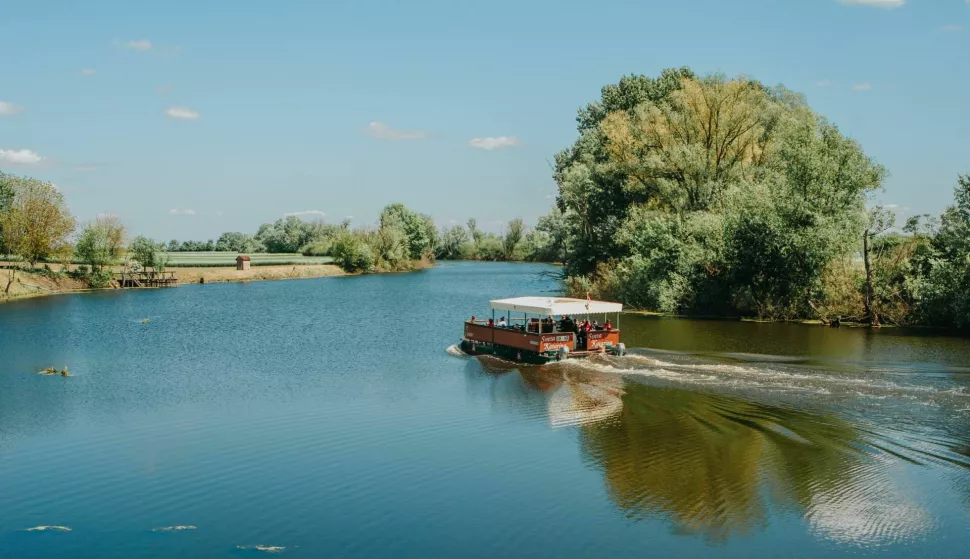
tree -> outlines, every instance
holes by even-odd
[[[564,257],[565,286],[619,298],[632,305],[672,311],[783,317],[809,314],[825,292],[822,277],[833,261],[859,251],[866,194],[880,187],[886,172],[854,142],[808,107],[803,97],[781,87],[768,87],[749,78],[697,77],[687,69],[665,70],[658,79],[630,75],[603,89],[602,99],[579,112],[579,137],[570,148],[557,154],[553,178],[558,182],[557,215],[536,226],[554,239]],[[542,238],[532,236],[529,246],[541,246]]]
[[[536,260],[565,263],[568,256],[568,243],[569,228],[565,214],[560,210],[558,206],[554,206],[548,214],[539,218],[534,231],[548,235],[547,249],[540,255],[536,255]]]
[[[243,233],[233,232],[228,232],[222,234],[217,241],[215,247],[215,251],[225,251],[243,253],[247,253],[262,252],[266,248],[252,236]]]
[[[380,216],[380,227],[400,227],[405,234],[409,256],[413,260],[419,260],[429,254],[433,254],[433,239],[430,232],[434,225],[429,229],[428,224],[430,218],[415,213],[400,203],[394,203],[385,207]]]
[[[12,205],[14,197],[14,186],[16,178],[0,172],[0,254],[7,254],[7,249],[4,242],[2,224],[2,216]]]
[[[880,326],[879,315],[875,308],[874,270],[871,260],[872,242],[875,237],[884,233],[895,225],[895,214],[882,206],[876,206],[867,212],[867,220],[866,227],[863,233],[863,254],[865,273],[864,304],[865,319],[874,327]]]
[[[465,228],[459,224],[447,229],[442,233],[440,242],[437,253],[437,257],[446,260],[456,260],[468,257],[466,253],[470,240],[470,236]]]
[[[129,248],[129,252],[133,260],[137,261],[144,269],[150,268],[155,272],[163,272],[168,261],[168,256],[164,253],[165,248],[164,244],[158,243],[144,236],[137,236],[133,240]]]
[[[12,180],[14,194],[11,198],[7,195],[9,207],[3,212],[0,227],[3,231],[4,241],[10,252],[20,257],[32,267],[39,261],[57,255],[61,255],[70,250],[68,239],[75,228],[76,221],[69,211],[60,192],[51,183],[25,177]]]
[[[510,221],[503,240],[504,246],[504,254],[505,260],[517,260],[519,255],[517,251],[524,236],[525,230],[524,221],[520,218],[515,218]]]
[[[468,231],[471,236],[473,241],[476,245],[479,244],[484,237],[484,233],[477,228],[477,220],[474,218],[469,218],[467,225]]]
[[[104,267],[112,264],[121,256],[121,252],[125,242],[125,229],[119,218],[114,215],[101,215],[95,221],[87,223],[75,243],[75,255],[90,266],[92,272],[100,272]]]

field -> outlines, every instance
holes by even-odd
[[[171,252],[166,254],[169,259],[167,266],[172,267],[210,267],[235,266],[238,253],[230,252]],[[334,260],[329,257],[308,257],[298,253],[280,253],[276,254],[256,253],[250,253],[251,266],[302,265],[329,264]]]

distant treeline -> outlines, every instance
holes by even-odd
[[[559,261],[563,260],[562,235],[565,224],[554,214],[542,217],[534,229],[528,229],[521,218],[512,219],[504,228],[502,234],[486,233],[479,229],[475,219],[469,219],[466,225],[454,225],[439,230],[430,216],[416,213],[401,204],[391,204],[383,210],[376,226],[351,229],[349,221],[333,224],[322,221],[305,221],[295,216],[289,216],[260,226],[255,235],[227,231],[216,240],[198,241],[170,241],[163,247],[169,252],[221,251],[247,253],[301,253],[307,256],[333,256],[334,247],[345,250],[352,237],[367,245],[373,254],[375,266],[397,269],[403,260],[413,261],[442,259],[453,260],[518,261]]]
[[[807,105],[805,98],[782,87],[769,87],[749,78],[699,77],[687,68],[664,70],[658,78],[631,75],[603,88],[601,99],[578,111],[578,138],[572,146],[556,155],[554,177],[559,187],[556,207],[547,219],[565,225],[557,244],[565,256],[564,285],[569,293],[621,300],[633,307],[685,314],[855,320],[864,322],[970,327],[970,176],[958,177],[954,204],[940,217],[911,217],[901,229],[894,228],[895,216],[885,208],[870,206],[871,195],[881,189],[887,173],[852,140]]]
[[[35,271],[38,263],[61,263],[62,272],[52,272],[48,265],[43,272],[63,274],[69,263],[81,261],[84,265],[71,273],[95,287],[107,285],[111,277],[108,267],[121,265],[127,270],[165,270],[173,252],[198,252],[221,251],[242,253],[301,254],[305,256],[329,257],[345,270],[353,272],[402,271],[425,265],[439,258],[495,260],[551,260],[562,259],[555,231],[562,224],[551,218],[543,218],[535,230],[528,230],[521,219],[510,220],[502,235],[480,232],[474,219],[468,220],[468,227],[456,226],[439,231],[430,216],[417,213],[398,203],[385,206],[375,226],[351,228],[348,220],[338,224],[305,220],[292,216],[261,225],[254,235],[236,232],[223,233],[217,240],[162,243],[140,236],[129,241],[126,229],[117,216],[103,215],[81,227],[80,231],[61,194],[52,184],[28,177],[20,177],[0,173],[0,254],[6,254]],[[12,283],[17,267],[13,265],[9,272],[7,290]]]

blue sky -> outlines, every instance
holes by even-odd
[[[899,214],[940,212],[951,200],[957,173],[970,172],[970,3],[966,0],[801,0],[591,1],[391,2],[362,0],[321,2],[177,1],[0,1],[0,170],[51,180],[63,190],[74,213],[83,221],[105,212],[120,214],[133,232],[164,239],[209,238],[230,230],[253,232],[259,224],[291,212],[336,221],[351,215],[355,224],[372,223],[383,205],[398,200],[444,224],[473,217],[492,230],[517,215],[532,223],[549,208],[556,188],[549,169],[552,156],[575,140],[575,109],[597,98],[601,87],[633,72],[654,75],[666,67],[687,65],[701,73],[745,74],[804,93],[815,110],[827,116],[891,171],[880,201],[898,206]]]

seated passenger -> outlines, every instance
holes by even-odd
[[[497,326],[501,328],[505,328],[507,327],[506,318],[504,317],[500,317]]]
[[[494,320],[493,318],[489,318],[487,322],[487,326],[490,327],[494,327],[495,325]]]
[[[612,330],[612,325],[610,321],[608,319],[603,326],[604,329],[610,331],[608,330]]]

